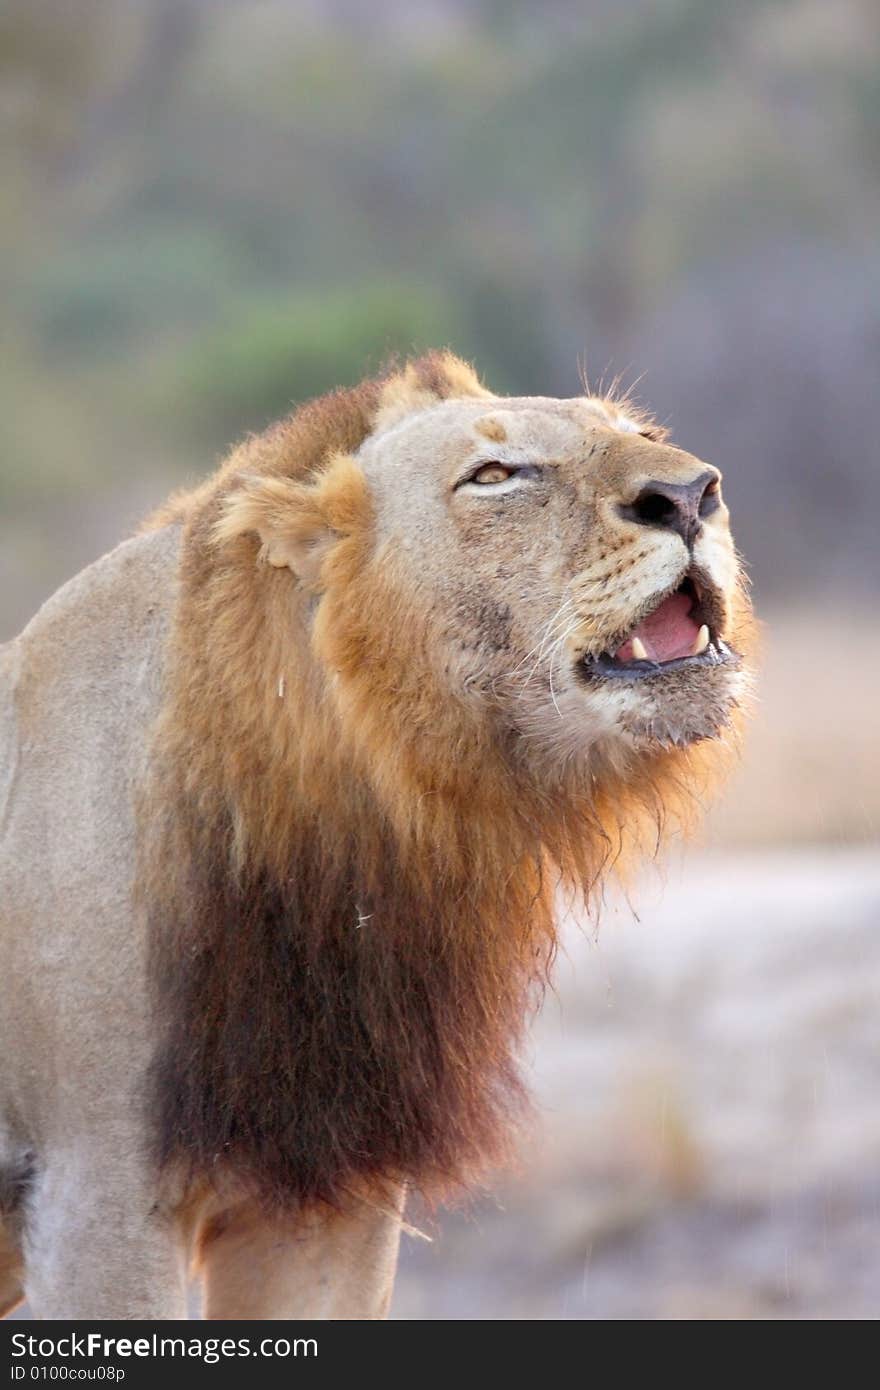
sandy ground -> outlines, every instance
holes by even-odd
[[[568,923],[556,997],[549,997],[535,1031],[531,1061],[539,1109],[535,1130],[523,1145],[523,1174],[466,1213],[443,1217],[431,1243],[406,1239],[393,1313],[398,1318],[652,1319],[875,1318],[880,1307],[880,856],[870,851],[804,851],[693,857],[637,892],[638,919],[623,902],[606,909],[598,931]]]

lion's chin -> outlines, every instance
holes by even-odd
[[[552,698],[532,707],[526,721],[521,716],[517,727],[522,753],[533,767],[536,762],[555,775],[561,770],[592,769],[607,765],[631,770],[633,755],[650,755],[664,748],[683,748],[708,740],[725,737],[749,691],[749,675],[743,659],[728,647],[708,660],[677,661],[630,678],[574,675],[553,691]]]
[[[735,713],[747,691],[747,681],[741,657],[729,646],[721,643],[721,649],[716,648],[696,658],[671,662],[660,668],[627,678],[615,677],[587,694],[600,701],[604,693],[614,703],[616,725],[624,741],[637,748],[682,747],[722,736],[731,724]]]

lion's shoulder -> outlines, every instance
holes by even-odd
[[[35,738],[49,740],[59,724],[70,729],[90,723],[99,704],[105,719],[112,723],[114,710],[122,720],[133,702],[144,707],[154,701],[160,680],[161,652],[174,604],[180,543],[180,527],[171,526],[129,539],[77,574],[48,599],[20,635],[0,651],[0,675],[7,686],[14,681],[18,692],[16,703],[21,717],[26,717]]]
[[[100,646],[106,639],[108,628],[123,627],[134,635],[158,608],[172,606],[180,544],[180,527],[168,526],[129,538],[89,565],[60,587],[41,607],[16,640],[24,652],[34,653],[49,643],[68,650],[74,643],[91,648]]]

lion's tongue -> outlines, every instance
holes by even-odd
[[[617,661],[626,662],[635,660],[632,648],[633,639],[639,637],[650,661],[663,662],[690,655],[699,632],[699,627],[691,615],[693,599],[686,594],[677,591],[664,600],[630,635],[615,654]]]

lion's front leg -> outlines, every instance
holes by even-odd
[[[137,1158],[137,1138],[128,1143],[123,1135],[106,1136],[106,1149],[96,1152],[94,1146],[60,1148],[46,1156],[28,1199],[25,1217],[25,1292],[34,1318],[71,1320],[114,1319],[164,1320],[186,1318],[186,1247],[181,1228],[159,1209],[155,1185],[147,1167]]]
[[[354,1202],[346,1212],[269,1218],[253,1203],[246,1201],[220,1212],[206,1223],[200,1239],[206,1319],[252,1319],[265,1320],[320,1319],[368,1320],[386,1318],[391,1299],[397,1261],[404,1189],[396,1197]]]

